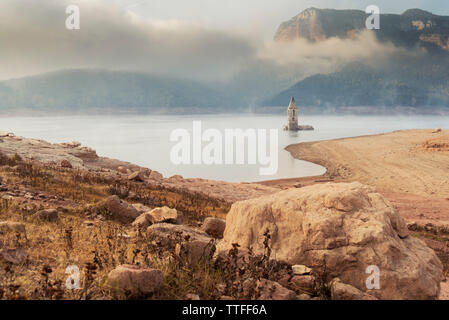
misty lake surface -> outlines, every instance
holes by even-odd
[[[278,115],[227,114],[225,115],[203,115],[181,116],[152,115],[130,116],[72,116],[50,117],[12,117],[0,119],[0,131],[12,131],[19,136],[41,139],[54,143],[77,141],[96,150],[98,155],[126,161],[161,172],[166,177],[179,174],[186,178],[202,178],[238,182],[246,182],[320,175],[325,172],[325,168],[311,163],[294,159],[284,148],[288,145],[303,142],[340,138],[388,132],[405,129],[431,129],[437,127],[446,128],[449,123],[449,117],[429,116],[300,116],[300,124],[313,125],[316,130],[294,133],[283,131],[282,128],[286,121],[286,116]],[[193,121],[201,121],[203,130],[214,127],[224,134],[224,129],[278,129],[278,170],[275,175],[261,176],[259,172],[260,165],[174,165],[170,159],[170,151],[176,143],[169,140],[172,130],[180,128],[192,131]],[[204,147],[208,142],[202,142]]]

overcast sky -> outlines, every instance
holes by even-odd
[[[432,12],[436,14],[449,15],[449,0],[224,0],[116,0],[121,6],[138,13],[149,20],[163,20],[172,19],[188,21],[207,26],[252,33],[265,39],[272,37],[279,23],[289,19],[303,10],[310,7],[344,9],[358,9],[363,10],[369,5],[375,4],[385,13],[400,13],[410,8],[421,8]]]
[[[362,9],[375,2],[383,12],[400,13],[409,8],[419,7],[437,14],[449,15],[449,5],[446,0],[368,0],[321,0],[315,1],[301,0],[64,0],[0,0],[0,79],[8,79],[67,68],[101,68],[150,72],[200,80],[229,80],[236,72],[262,58],[273,63],[290,63],[314,65],[310,58],[328,61],[354,55],[370,58],[363,53],[378,55],[382,52],[392,52],[393,48],[380,47],[374,43],[374,38],[366,37],[360,41],[330,41],[315,46],[305,43],[298,43],[291,47],[280,47],[270,43],[279,24],[309,7]],[[65,25],[66,16],[65,9],[70,4],[79,5],[81,13],[81,30],[66,30]],[[332,52],[332,56],[325,56],[322,52]],[[302,55],[310,60],[301,60]]]

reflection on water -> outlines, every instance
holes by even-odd
[[[43,139],[52,142],[78,141],[97,150],[98,155],[127,161],[159,171],[166,176],[179,174],[187,178],[194,177],[240,182],[247,182],[324,174],[325,169],[318,165],[294,159],[284,149],[287,145],[301,142],[339,138],[387,132],[404,129],[446,127],[449,117],[433,116],[381,116],[377,117],[367,116],[306,116],[300,119],[300,124],[314,125],[315,131],[291,132],[281,130],[287,117],[276,115],[247,115],[206,115],[184,116],[95,116],[5,118],[0,119],[0,131],[11,131],[20,136]],[[170,149],[175,144],[169,141],[170,132],[177,128],[184,128],[190,131],[194,120],[201,120],[204,128],[215,128],[221,130],[237,128],[270,129],[279,129],[279,168],[277,174],[272,176],[259,176],[259,165],[173,165],[170,161]]]

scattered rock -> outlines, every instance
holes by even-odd
[[[149,179],[160,182],[161,181],[163,180],[163,176],[162,174],[158,172],[153,170],[153,172],[152,170],[149,176]]]
[[[146,228],[152,224],[149,216],[149,212],[147,212],[140,215],[140,216],[136,218],[132,224],[132,226],[139,228]]]
[[[118,235],[117,233],[117,238],[118,238],[127,239],[125,240],[131,239],[131,236],[126,233],[119,233]]]
[[[61,167],[66,168],[73,168],[72,164],[67,160],[66,161],[65,159],[61,161]]]
[[[72,141],[74,142],[70,142],[60,143],[61,146],[68,148],[76,148],[81,146],[81,143],[76,141]]]
[[[163,280],[163,272],[157,269],[148,269],[133,265],[120,265],[109,273],[108,278],[108,284],[113,288],[118,289],[123,293],[133,296],[140,296],[150,294],[154,292],[161,287]]]
[[[186,296],[186,300],[200,300],[200,299],[199,295],[195,294],[187,294]]]
[[[128,174],[132,173],[130,169],[122,166],[118,166],[116,170],[120,173],[124,174]]]
[[[211,217],[209,217],[204,220],[202,227],[202,230],[212,237],[219,239],[223,238],[223,234],[226,226],[226,221],[222,219]]]
[[[0,233],[4,233],[13,232],[25,235],[26,237],[26,229],[24,224],[19,222],[3,221],[4,222],[0,222]]]
[[[134,192],[133,191],[129,191],[127,198],[131,200],[137,200],[139,199],[138,195]]]
[[[414,221],[410,222],[407,223],[407,228],[411,231],[417,231],[419,227],[417,223]]]
[[[439,137],[441,138],[436,138],[425,141],[422,145],[424,149],[434,151],[449,151],[449,138],[447,137]]]
[[[99,158],[95,150],[89,147],[83,147],[79,146],[70,150],[69,151],[68,153],[74,156],[83,160],[88,160],[97,159]]]
[[[277,280],[278,283],[285,287],[288,287],[290,285],[290,281],[291,277],[289,274],[284,274],[286,275],[279,277],[281,278]]]
[[[226,284],[224,283],[220,283],[215,286],[217,291],[222,294],[224,294],[226,289]]]
[[[215,251],[215,246],[214,239],[210,237],[205,233],[182,225],[178,225],[164,223],[154,224],[147,228],[147,235],[151,238],[156,238],[164,247],[170,244],[171,239],[176,239],[177,236],[184,240],[181,245],[177,243],[175,251],[176,254],[185,259],[191,264],[196,264],[201,261],[206,261],[211,260]]]
[[[151,208],[148,207],[144,205],[139,203],[132,204],[132,206],[141,214],[146,212],[151,211]]]
[[[365,293],[354,287],[350,285],[343,283],[340,279],[336,278],[330,283],[331,293],[331,299],[334,300],[378,300],[378,299],[369,294]]]
[[[260,293],[258,300],[295,300],[296,296],[295,292],[284,287],[276,282],[265,279],[261,279],[258,283],[256,290]]]
[[[307,294],[301,294],[297,296],[296,299],[296,300],[300,300],[304,301],[307,300],[311,300],[311,296]]]
[[[0,259],[2,259],[7,262],[14,264],[21,264],[25,263],[28,257],[27,253],[24,249],[20,248],[4,248],[0,250]]]
[[[297,275],[299,276],[294,276],[290,279],[290,283],[292,287],[292,288],[302,292],[309,292],[309,293],[313,292],[315,280],[313,276],[309,275]]]
[[[96,224],[98,224],[93,221],[87,220],[83,222],[83,225],[87,227],[92,227],[96,225]]]
[[[183,180],[183,177],[180,175],[174,175],[172,176],[168,179],[170,183],[171,182],[178,182]]]
[[[7,132],[3,131],[1,132],[0,133],[0,137],[15,137],[15,134],[11,132]]]
[[[299,189],[288,189],[269,196],[234,203],[227,216],[224,237],[218,244],[218,252],[228,252],[234,242],[244,248],[252,247],[254,254],[264,254],[264,232],[268,229],[271,236],[271,247],[273,256],[292,265],[300,264],[315,268],[326,266],[327,282],[337,277],[342,281],[362,291],[366,291],[366,268],[371,265],[376,265],[381,271],[381,289],[369,293],[381,299],[434,299],[438,297],[441,281],[443,277],[442,265],[435,253],[421,240],[408,236],[409,232],[405,223],[388,201],[370,187],[356,183],[329,183],[310,186]]]
[[[59,219],[59,214],[57,210],[55,209],[47,209],[45,210],[41,210],[35,213],[35,217],[40,220],[44,221],[48,221],[53,222]]]
[[[302,275],[311,274],[309,273],[313,270],[303,265],[293,265],[292,268],[294,274],[297,275]]]
[[[437,233],[437,229],[438,229],[436,226],[431,223],[426,223],[424,227],[425,231],[430,232],[432,232]]]
[[[119,197],[115,195],[109,197],[105,200],[104,205],[110,215],[109,218],[118,221],[122,223],[131,223],[139,216],[139,212],[131,205],[124,201],[119,198]]]
[[[438,127],[436,128],[435,129],[432,133],[438,133],[442,131],[442,129]]]
[[[147,216],[150,221],[151,224],[162,223],[182,224],[183,220],[183,216],[181,212],[179,212],[175,209],[172,209],[168,207],[164,206],[165,207],[156,208],[150,211]]]
[[[145,181],[146,177],[143,171],[137,171],[129,175],[127,179],[132,181],[143,182]]]

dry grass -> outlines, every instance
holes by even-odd
[[[249,254],[244,260],[240,257],[238,243],[228,254],[216,260],[206,259],[193,266],[187,263],[175,249],[176,245],[183,247],[188,240],[181,237],[171,238],[169,244],[163,244],[156,239],[149,239],[145,232],[111,221],[92,221],[86,225],[86,208],[113,194],[151,207],[166,205],[182,211],[188,224],[196,225],[207,216],[223,216],[229,210],[229,204],[185,191],[172,190],[119,179],[102,174],[33,164],[23,161],[18,157],[7,158],[0,155],[0,176],[9,191],[22,188],[58,198],[59,221],[51,222],[36,220],[33,215],[37,210],[56,206],[49,201],[33,200],[18,197],[0,199],[0,221],[12,221],[24,223],[26,227],[26,236],[15,232],[0,232],[0,247],[22,249],[29,254],[25,262],[15,265],[0,258],[0,299],[131,299],[128,294],[109,287],[106,282],[108,273],[120,264],[131,264],[160,269],[164,274],[163,286],[153,295],[137,298],[158,299],[183,299],[190,293],[199,295],[203,299],[218,299],[224,295],[239,299],[256,299],[260,293],[251,289],[259,279],[264,278],[276,281],[292,272],[290,266],[270,260],[270,235],[265,232],[266,253],[262,256],[254,256],[248,247]],[[66,289],[66,267],[74,264],[80,269],[81,288],[77,290]]]

